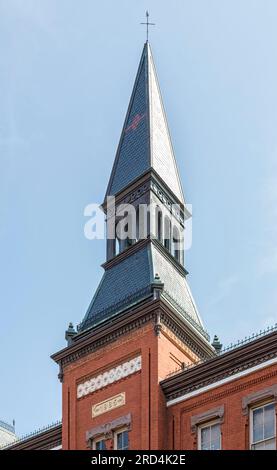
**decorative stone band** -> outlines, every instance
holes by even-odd
[[[103,373],[93,377],[85,382],[78,385],[77,388],[77,400],[83,397],[107,386],[108,385],[120,380],[140,370],[141,370],[141,356],[137,356],[137,357],[130,360]]]

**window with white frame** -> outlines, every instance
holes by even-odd
[[[93,442],[93,449],[96,450],[106,450],[106,445],[105,438],[104,440],[102,436],[101,438],[97,439],[96,438]]]
[[[221,450],[221,430],[220,423],[218,422],[211,422],[204,425],[198,427],[198,449],[201,450]]]
[[[250,446],[251,450],[272,450],[276,449],[276,433],[275,410],[275,403],[267,403],[261,406],[253,407],[250,411]]]
[[[126,429],[123,429],[116,431],[114,435],[114,449],[119,450],[128,450],[129,446],[129,437],[128,432]]]

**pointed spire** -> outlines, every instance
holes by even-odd
[[[116,156],[107,190],[106,196],[117,194],[152,168],[180,202],[184,203],[184,197],[176,163],[166,118],[156,72],[150,46],[147,40],[144,46],[134,86],[126,116]]]
[[[169,214],[173,203],[184,202],[180,180],[176,164],[157,78],[150,47],[147,41],[144,46],[134,86],[107,190],[106,196],[122,194],[124,189],[124,197],[132,199],[136,213],[141,201],[156,201],[157,207],[164,204]],[[178,314],[178,318],[196,334],[213,352],[209,343],[209,336],[205,330],[186,279],[187,272],[171,248],[171,244],[166,242],[166,236],[155,239],[149,230],[146,239],[140,238],[140,232],[136,239],[128,239],[135,242],[117,250],[115,237],[107,237],[108,254],[107,261],[103,266],[105,271],[84,318],[77,329],[79,333],[111,320],[117,315],[128,311],[143,302],[159,299],[167,304]],[[110,213],[107,204],[105,208],[112,223],[116,222],[113,209]],[[159,187],[161,198],[155,199],[156,193],[152,188],[151,181],[154,187]],[[180,211],[175,219],[175,228],[181,226]],[[147,189],[141,198],[140,189],[143,185]],[[174,230],[169,230],[169,237],[174,240]],[[160,331],[159,322],[156,323],[156,333]],[[151,224],[151,214],[149,214],[149,223],[149,229]],[[148,180],[149,184],[140,184]],[[71,333],[71,326],[66,334]]]

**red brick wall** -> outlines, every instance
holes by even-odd
[[[187,347],[164,327],[158,338],[158,359],[157,363],[158,371],[158,382],[164,379],[175,370],[180,370],[180,364],[182,363],[189,364],[198,360],[199,358]],[[157,446],[158,449],[166,449],[168,432],[171,432],[170,429],[166,432],[165,431],[169,426],[167,418],[166,400],[160,386],[157,393],[159,398],[157,404],[159,417],[158,421],[157,438],[158,439]]]
[[[67,366],[64,371],[63,392],[63,449],[86,449],[85,435],[88,430],[111,421],[130,412],[132,416],[132,423],[129,435],[131,449],[156,449],[165,447],[167,438],[165,431],[167,415],[164,395],[159,386],[159,382],[178,367],[178,361],[187,363],[197,358],[174,337],[163,333],[157,336],[154,330],[154,324],[151,322],[135,331],[121,337],[111,345],[106,346],[87,356]],[[91,394],[77,400],[76,394],[77,384],[89,378],[99,374],[138,355],[142,355],[142,370]],[[126,404],[92,419],[92,406],[116,395],[124,391],[126,393]]]
[[[149,324],[136,331],[121,337],[112,344],[98,350],[94,353],[84,357],[67,367],[64,372],[63,393],[63,449],[86,449],[85,432],[128,413],[132,413],[132,425],[129,435],[131,448],[149,448],[149,392],[151,396],[151,426],[156,426],[157,376],[157,338],[154,333],[153,324]],[[142,370],[78,400],[76,395],[77,383],[82,382],[91,377],[122,363],[141,354],[142,356]],[[126,404],[118,408],[92,419],[92,405],[114,396],[122,392],[126,392]],[[68,403],[68,391],[71,397]],[[149,374],[149,363],[151,370]]]
[[[159,337],[158,342],[158,373],[159,381],[163,380],[170,374],[175,371],[180,371],[181,363],[190,364],[199,360],[199,357],[194,353],[171,333],[167,329],[163,328]]]
[[[171,449],[175,446],[175,449],[197,449],[197,433],[192,432],[191,425],[191,417],[208,411],[214,408],[224,405],[224,417],[221,425],[222,437],[222,448],[226,450],[234,449],[241,450],[249,449],[249,424],[248,413],[243,415],[242,404],[242,399],[246,396],[258,391],[265,389],[277,383],[277,366],[273,365],[255,372],[191,398],[177,404],[168,407],[168,422],[169,430],[172,429],[173,421],[175,430],[173,442],[173,436],[171,432],[168,433],[168,438],[167,447]]]
[[[222,445],[224,449],[248,449],[248,416],[242,413],[242,398],[254,392],[261,390],[277,383],[277,366],[271,366],[228,383],[166,408],[165,397],[159,385],[160,381],[168,376],[182,362],[189,363],[197,359],[194,353],[165,329],[157,336],[154,330],[154,324],[150,322],[137,330],[119,337],[115,342],[96,351],[67,366],[64,371],[63,394],[63,449],[87,449],[85,433],[97,426],[108,423],[131,412],[132,420],[129,438],[131,449],[197,449],[197,435],[191,430],[191,417],[223,405],[225,409],[224,419],[221,425],[222,435]],[[139,355],[142,356],[142,370],[77,400],[77,384]],[[121,393],[126,393],[126,404],[92,419],[92,406]],[[108,440],[108,446],[112,448],[112,441]]]

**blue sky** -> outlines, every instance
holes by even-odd
[[[187,202],[193,205],[193,245],[185,260],[190,274],[188,279],[203,319],[211,335],[218,334],[225,345],[277,322],[277,250],[276,246],[277,224],[277,57],[276,0],[236,0],[176,0],[166,1],[104,0],[100,2],[63,0],[0,0],[0,287],[0,355],[1,361],[0,418],[10,422],[15,417],[18,433],[23,434],[61,417],[61,387],[57,378],[57,366],[49,359],[50,354],[65,346],[64,332],[70,320],[77,324],[82,319],[101,276],[100,264],[105,260],[105,242],[89,241],[84,236],[84,207],[91,202],[102,202],[145,37],[141,24],[147,7],[156,26],[152,29],[150,38]]]

